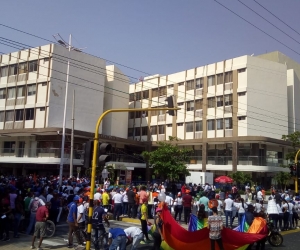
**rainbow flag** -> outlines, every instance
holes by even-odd
[[[199,230],[205,227],[207,227],[207,218],[203,219],[204,220],[199,220],[197,216],[193,214],[191,214],[189,224],[188,231],[192,232],[195,231]]]
[[[244,214],[241,221],[241,223],[239,224],[240,225],[233,229],[234,230],[240,232],[244,232],[244,233],[248,232],[249,228],[249,226],[246,221],[245,216]]]

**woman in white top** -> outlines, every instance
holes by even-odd
[[[254,212],[258,214],[260,212],[263,210],[263,206],[262,205],[259,201],[260,200],[256,199],[256,203],[254,205],[254,209],[255,207]]]
[[[183,209],[182,200],[181,193],[179,192],[176,199],[175,199],[173,204],[176,203],[175,207],[174,205],[175,214],[174,219],[176,220],[178,214],[179,216],[179,221],[181,221],[181,216]]]
[[[234,204],[237,209],[238,209],[238,222],[240,226],[242,220],[242,216],[243,217],[245,213],[245,209],[249,208],[247,207],[249,206],[245,203],[243,198],[241,198],[239,203],[236,203]]]

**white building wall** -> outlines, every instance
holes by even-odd
[[[287,70],[286,65],[249,56],[248,55],[247,62],[247,136],[264,136],[279,139],[284,135],[288,133],[288,128],[287,124],[288,122],[287,117],[278,117],[277,113],[284,115],[288,113],[287,100]]]
[[[78,130],[90,132],[94,132],[96,122],[103,110],[103,94],[104,90],[106,69],[105,68],[105,61],[101,59],[78,52],[71,51],[70,56],[70,70],[67,107],[66,128],[71,128],[72,102],[73,90],[75,90],[75,129]],[[54,45],[53,53],[52,56],[54,61],[52,67],[49,100],[49,105],[48,122],[47,127],[61,127],[63,122],[65,90],[67,66],[68,50],[58,45]],[[75,67],[83,68],[82,70]],[[100,128],[100,133],[103,131]]]
[[[104,104],[103,111],[110,109],[114,109],[127,108],[129,95],[128,93],[129,89],[129,81],[128,77],[123,74],[116,66],[112,65],[106,67],[107,74],[106,78],[104,100]],[[111,113],[105,116],[103,123],[103,131],[102,133],[106,135],[110,135],[123,138],[127,138],[128,128],[128,112],[124,112],[120,113]]]

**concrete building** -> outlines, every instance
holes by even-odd
[[[72,122],[71,118],[73,89],[75,92],[75,150],[82,150],[82,143],[94,137],[95,125],[98,118],[105,110],[113,108],[122,108],[128,106],[128,91],[129,79],[115,66],[107,66],[105,60],[76,51],[69,51],[60,45],[49,44],[44,46],[15,52],[0,56],[0,168],[13,167],[14,173],[23,174],[28,170],[44,169],[53,173],[57,172],[59,166],[64,107],[67,65],[68,58],[70,58],[70,70],[67,107],[65,156],[66,172],[70,159],[70,137]],[[127,127],[128,113],[115,113],[105,117],[100,129],[101,139],[112,143],[115,149],[125,150],[126,146],[131,143],[127,138]],[[80,166],[81,162],[79,153],[75,153],[74,165]],[[143,145],[138,142],[133,142],[133,147]],[[121,127],[119,121],[123,121]]]
[[[187,167],[192,171],[212,171],[217,175],[223,175],[235,170],[252,172],[254,178],[260,181],[270,180],[276,171],[286,171],[280,166],[285,163],[284,156],[291,149],[289,143],[281,140],[282,136],[299,129],[300,122],[299,111],[295,94],[299,93],[299,74],[300,65],[289,58],[278,52],[255,57],[251,56],[243,56],[203,66],[164,76],[158,75],[148,76],[142,81],[129,86],[130,98],[129,107],[134,108],[157,107],[166,106],[166,96],[175,95],[178,107],[182,109],[173,117],[168,115],[164,112],[133,113],[129,115],[128,137],[140,141],[152,140],[154,147],[157,141],[168,140],[169,136],[175,136],[182,140],[178,141],[179,146],[192,148],[195,154]]]

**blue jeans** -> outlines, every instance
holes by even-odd
[[[128,206],[128,202],[123,202],[122,210],[122,214],[125,215],[127,214]]]
[[[31,213],[30,216],[30,221],[28,227],[26,231],[26,233],[28,236],[31,232],[35,224],[36,220],[36,213]]]
[[[113,219],[115,220],[119,220],[119,216],[121,215],[122,209],[122,204],[120,203],[115,203],[114,206]]]
[[[113,238],[112,244],[110,246],[109,250],[116,250],[118,246],[119,248],[119,250],[126,250],[126,241],[127,237],[125,236],[117,236],[114,240]]]
[[[21,219],[21,216],[23,216],[19,213],[15,213],[14,218],[14,236],[18,236],[18,231]]]
[[[226,223],[226,227],[228,227],[228,217],[230,221],[230,227],[232,227],[232,211],[225,210]]]
[[[238,213],[238,224],[240,225],[242,221],[242,219],[245,213]]]
[[[289,224],[289,228],[292,228],[293,222],[292,224],[293,218],[293,214],[289,214],[289,219],[288,217]]]
[[[99,242],[98,240],[101,235],[105,234],[105,230],[104,226],[102,227],[93,227],[94,239],[94,246],[96,250],[100,249],[99,246]],[[108,243],[106,242],[105,242],[106,244]]]

